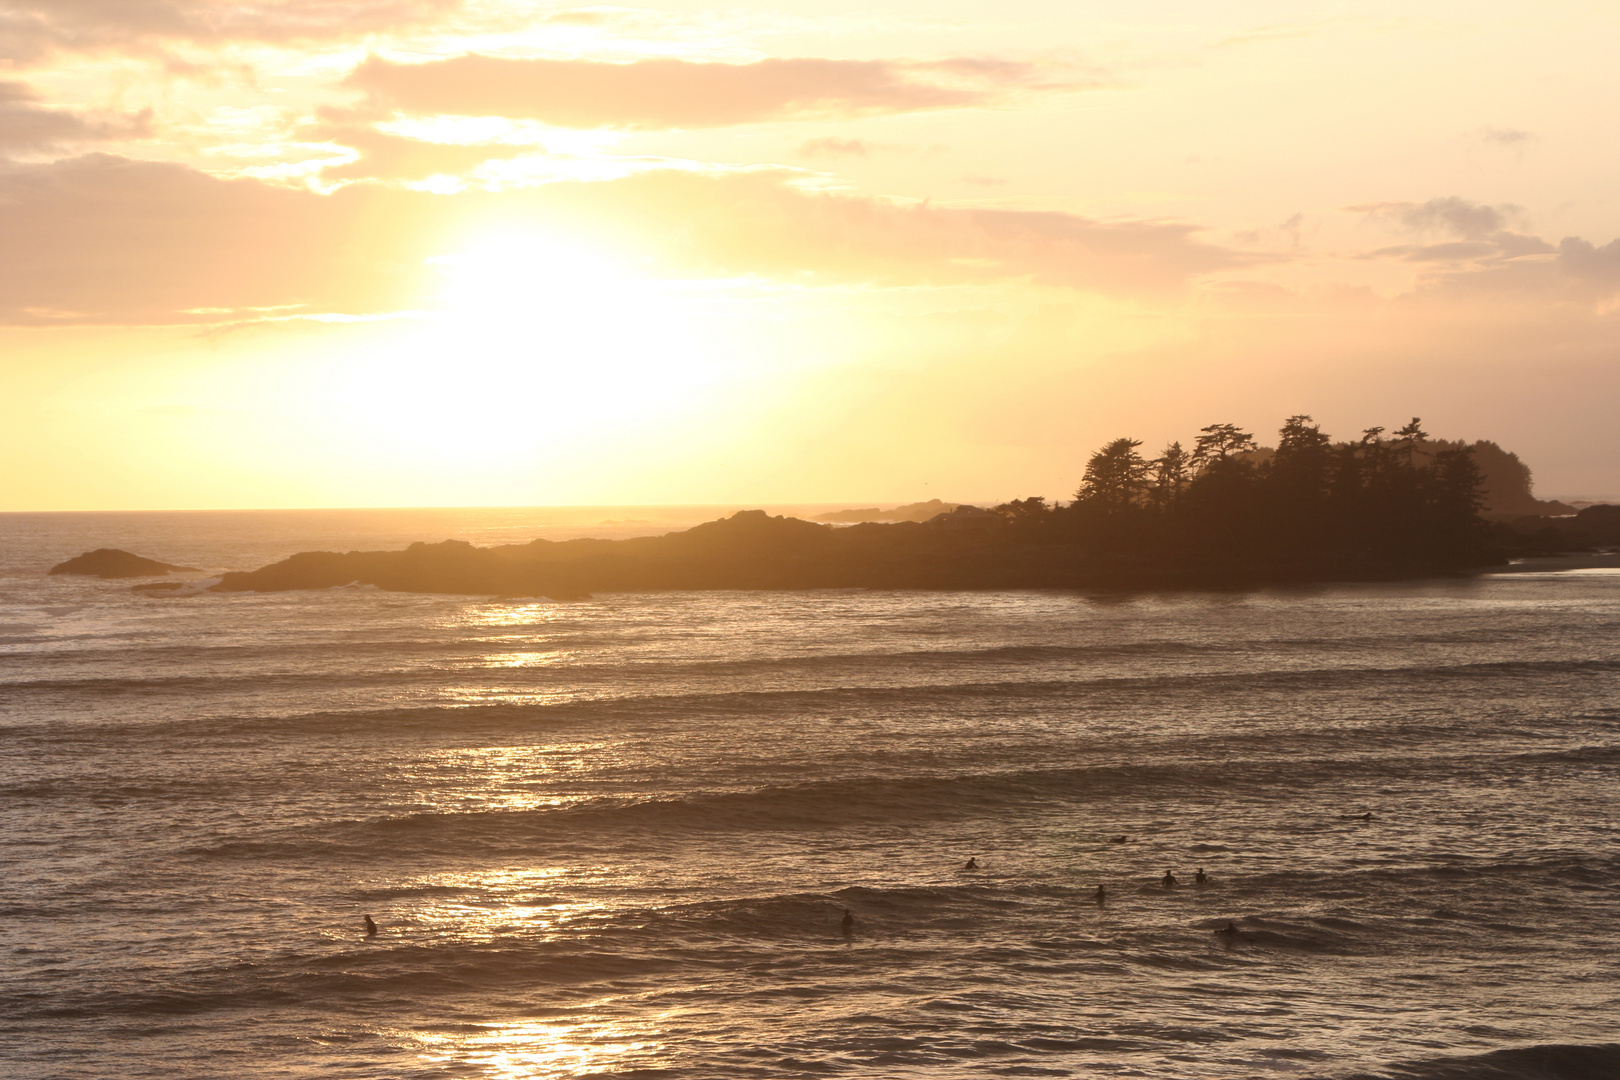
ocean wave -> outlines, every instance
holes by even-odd
[[[173,1016],[227,1009],[307,1008],[317,1003],[380,1007],[433,997],[478,997],[505,987],[588,984],[648,976],[683,966],[680,959],[648,953],[600,948],[578,942],[504,940],[486,943],[390,944],[347,949],[321,956],[294,956],[173,973],[169,986],[119,985],[110,975],[98,990],[52,993],[12,989],[0,990],[0,1011],[11,1017],[88,1018],[114,1014],[130,1016]]]
[[[1116,832],[1119,808],[1140,797],[1258,796],[1270,801],[1297,796],[1319,801],[1324,790],[1415,780],[1426,786],[1468,778],[1483,783],[1517,768],[1511,754],[1491,754],[1469,746],[1417,755],[1397,744],[1372,753],[1363,734],[1352,732],[1278,744],[1275,733],[1246,739],[1223,737],[1130,747],[1121,760],[1038,768],[897,775],[874,773],[723,789],[691,789],[675,796],[578,796],[521,808],[432,811],[333,821],[273,840],[238,841],[190,850],[193,856],[208,858],[302,857],[301,844],[337,845],[355,857],[395,858],[408,849],[425,854],[512,853],[598,843],[611,835],[831,830],[853,826],[977,819],[1006,811],[1083,813],[1076,841],[1103,844]],[[1316,811],[1324,823],[1361,825],[1326,807]],[[1320,751],[1344,748],[1355,752],[1337,756]]]
[[[0,1013],[16,1017],[86,1018],[114,1014],[141,1016],[183,1015],[219,1009],[373,1005],[426,998],[484,997],[507,989],[612,984],[616,991],[683,968],[702,980],[753,962],[780,968],[795,962],[783,949],[807,949],[810,962],[855,938],[905,952],[909,962],[924,965],[959,955],[964,946],[958,935],[973,925],[1005,917],[1032,903],[1079,904],[1079,891],[1027,885],[966,885],[958,886],[849,887],[830,892],[774,894],[648,906],[630,906],[523,927],[487,940],[380,938],[360,944],[342,944],[321,952],[292,951],[251,962],[236,960],[172,971],[163,986],[144,979],[122,985],[114,972],[99,981],[99,989],[41,991],[0,987]],[[983,960],[1043,962],[1080,951],[1122,951],[1111,943],[1062,941],[1018,947],[986,944]],[[844,911],[855,912],[855,929],[846,935],[842,921]],[[1141,952],[1125,962],[1153,966],[1150,954]],[[389,933],[411,934],[410,928],[393,927]],[[373,890],[372,901],[391,899]],[[394,897],[409,906],[410,895]]]
[[[1620,660],[1549,660],[1395,668],[1371,667],[1010,680],[925,681],[918,683],[693,689],[632,677],[633,671],[599,685],[553,668],[536,681],[505,674],[487,687],[488,694],[513,696],[513,701],[367,705],[262,716],[242,715],[227,695],[212,708],[196,706],[212,692],[242,693],[258,701],[307,689],[324,695],[388,693],[390,697],[478,679],[466,670],[377,671],[350,681],[319,672],[252,675],[179,675],[164,677],[0,682],[0,691],[43,691],[95,700],[134,694],[149,699],[168,694],[188,702],[185,719],[83,720],[72,725],[78,736],[135,730],[194,737],[240,732],[309,732],[385,730],[392,728],[520,728],[549,723],[587,723],[654,718],[787,714],[806,717],[900,710],[986,708],[1004,714],[1010,702],[1025,710],[1120,708],[1138,700],[1160,709],[1168,696],[1293,698],[1302,705],[1345,693],[1398,692],[1454,700],[1461,680],[1480,681],[1478,693],[1495,693],[1491,680],[1603,675],[1620,672]],[[1408,709],[1398,728],[1359,728],[1365,738],[1477,729],[1477,716],[1467,709],[1429,712],[1419,724]],[[64,726],[46,716],[0,725],[2,735]],[[523,700],[529,695],[552,695],[555,701]],[[1554,721],[1535,717],[1538,731]]]
[[[625,904],[568,911],[477,940],[432,935],[446,932],[390,920],[386,910],[395,903],[408,914],[422,897],[459,891],[431,885],[361,890],[355,898],[376,903],[384,937],[311,949],[304,938],[286,951],[251,961],[232,959],[170,971],[160,984],[107,972],[93,984],[0,988],[0,1012],[13,1017],[167,1016],[231,1009],[419,1007],[424,998],[477,1000],[545,987],[609,987],[620,996],[674,977],[684,985],[702,985],[730,973],[744,973],[762,994],[824,976],[833,957],[859,964],[875,980],[895,964],[906,970],[983,969],[998,983],[1012,974],[1136,977],[1146,974],[1214,974],[1257,962],[1292,963],[1313,958],[1441,949],[1453,954],[1465,932],[1442,932],[1421,908],[1406,915],[1323,911],[1308,874],[1274,882],[1273,898],[1290,895],[1304,899],[1301,912],[1242,913],[1238,890],[1222,898],[1236,927],[1231,937],[1219,933],[1229,921],[1170,901],[1197,897],[1193,890],[1136,899],[1122,893],[1105,912],[1090,901],[1090,889],[1016,880],[865,886],[653,904]],[[1524,1053],[1397,1066],[1391,1069],[1545,1066],[1610,1058],[1586,1054],[1537,1056]],[[1427,1080],[1583,1080],[1612,1073],[1391,1071],[1373,1076]],[[1596,872],[1594,868],[1551,860],[1482,865],[1481,878]],[[1366,897],[1390,894],[1369,878]],[[847,934],[842,919],[847,910],[855,921]],[[840,951],[850,941],[862,947],[852,954]],[[1169,917],[1144,919],[1148,907]],[[1620,865],[1604,869],[1612,884]]]
[[[992,669],[1012,658],[1046,656],[1047,647],[1020,647],[964,653],[938,652],[681,663],[641,660],[604,665],[587,662],[533,669],[501,668],[497,676],[483,676],[491,693],[521,695],[538,689],[564,693],[567,697],[674,706],[705,703],[800,705],[816,701],[948,700],[1011,693],[1030,700],[1057,700],[1098,693],[1174,693],[1179,691],[1326,694],[1399,684],[1412,691],[1454,696],[1459,680],[1486,682],[1620,673],[1620,659],[1604,658],[1417,664],[1409,666],[1354,665],[1289,668],[1182,670],[1153,674],[1033,670],[1024,678],[982,678],[975,657]],[[391,695],[412,687],[424,690],[480,678],[467,664],[494,656],[485,649],[462,647],[444,651],[443,663],[398,667],[376,670],[346,666],[341,674],[314,662],[304,670],[264,670],[243,659],[219,670],[177,670],[170,674],[131,675],[0,679],[0,693],[15,695],[68,695],[100,698],[131,694],[200,696],[217,693],[283,694],[304,689],[330,693],[349,688],[375,692],[383,679]],[[728,690],[686,690],[692,681],[730,685],[751,674],[787,680],[797,677],[836,677],[836,684],[819,686],[745,686]],[[852,685],[880,670],[915,678]],[[256,723],[298,722],[292,717],[254,719]],[[941,669],[956,673],[946,680],[937,678]],[[177,666],[185,661],[177,654],[167,660]],[[1131,647],[1121,646],[1118,656],[1127,658]],[[83,654],[72,657],[74,665],[86,661]]]
[[[1146,766],[1125,765],[953,775],[849,778],[730,791],[695,792],[668,798],[595,797],[547,807],[457,812],[421,812],[305,827],[309,843],[336,844],[357,857],[398,858],[406,848],[428,853],[535,851],[536,846],[593,842],[606,833],[627,831],[692,832],[834,829],[856,823],[889,823],[976,817],[1012,806],[1027,810],[1034,804],[1069,805],[1128,792],[1192,788],[1235,790],[1250,785],[1308,787],[1321,777],[1305,763],[1296,760],[1264,766],[1247,776],[1234,762]],[[282,840],[238,841],[190,849],[190,854],[208,858],[304,857],[302,837]],[[1114,830],[1109,814],[1093,839],[1101,845]]]
[[[1539,751],[1520,755],[1518,760],[1525,763],[1613,765],[1620,765],[1620,745],[1604,744],[1582,746],[1553,751]]]

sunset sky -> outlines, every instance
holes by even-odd
[[[1219,421],[1271,434],[1288,414],[1307,412],[1340,438],[1419,416],[1434,436],[1495,439],[1534,467],[1539,496],[1620,497],[1620,6],[1603,3],[952,0],[573,6],[488,0],[0,0],[0,510],[333,506],[851,502],[1068,496],[1095,446],[1125,434],[1157,447]]]

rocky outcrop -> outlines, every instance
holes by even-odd
[[[54,566],[49,571],[50,575],[68,574],[110,578],[130,578],[155,576],[173,573],[200,573],[198,568],[174,565],[142,557],[124,550],[103,548],[88,552]]]

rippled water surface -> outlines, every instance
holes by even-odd
[[[479,542],[658,529],[517,511],[0,516],[0,1073],[8,1077],[653,1077],[1257,1076],[1620,1077],[1620,813],[1620,572],[1595,570],[1285,592],[1106,597],[1053,593],[677,593],[608,595],[573,603],[400,595],[360,589],[146,598],[124,583],[43,575],[54,562],[107,545],[212,571],[251,568],[303,548],[385,547],[458,535]]]

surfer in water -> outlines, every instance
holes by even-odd
[[[1195,874],[1194,880],[1195,884],[1202,885],[1208,883],[1208,878],[1205,872],[1202,868],[1198,868]]]
[[[975,857],[970,857],[964,865],[964,869],[973,870],[979,868]]]
[[[1165,888],[1173,888],[1177,887],[1179,883],[1173,872],[1167,870],[1165,874],[1161,879],[1161,885]]]
[[[1094,899],[1096,903],[1101,904],[1105,902],[1107,895],[1105,888],[1101,883],[1096,888],[1094,895]]]
[[[370,938],[375,937],[378,933],[378,928],[371,915],[365,913],[363,920],[365,931],[365,937]]]
[[[1216,930],[1215,934],[1228,944],[1237,940],[1242,936],[1234,922],[1229,920],[1227,926]]]
[[[842,933],[847,937],[852,936],[855,924],[855,918],[850,910],[846,908],[843,913],[841,924]]]
[[[1119,835],[1110,838],[1108,842],[1118,844],[1127,842],[1127,837],[1124,835]]]

